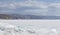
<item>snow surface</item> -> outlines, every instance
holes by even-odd
[[[60,26],[59,28],[60,24],[60,20],[0,20],[0,35],[60,35]]]

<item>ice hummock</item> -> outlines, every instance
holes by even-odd
[[[9,24],[10,23],[0,23],[0,35],[58,35],[58,31],[55,29],[42,28],[38,29],[40,28],[37,29],[33,27],[35,26],[24,25],[26,26],[21,25],[21,26]]]

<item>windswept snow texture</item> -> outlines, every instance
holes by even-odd
[[[59,23],[58,23],[59,21],[44,21],[44,24],[43,21],[30,21],[29,20],[28,21],[26,20],[24,21],[23,19],[21,22],[20,20],[16,21],[15,19],[14,21],[6,20],[5,21],[2,20],[2,21],[0,20],[0,35],[60,35],[60,31],[59,30],[60,29],[59,27]],[[49,23],[51,23],[49,24]],[[20,22],[19,21],[20,21]],[[56,23],[57,23],[57,24]]]

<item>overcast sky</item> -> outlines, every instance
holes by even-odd
[[[60,16],[60,0],[0,0],[0,13],[8,14],[12,14],[10,13],[15,14],[13,13],[21,14],[25,14],[28,15],[26,14],[33,15],[37,15],[50,16]]]

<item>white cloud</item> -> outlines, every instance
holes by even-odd
[[[51,8],[51,10],[53,10],[53,11],[51,11],[52,14],[55,14],[55,16],[60,16],[60,10],[59,10],[60,9],[60,3],[50,3],[49,6]],[[53,7],[52,9],[51,7]],[[53,13],[53,11],[55,12]],[[54,11],[55,10],[55,11]],[[49,12],[49,11],[48,11]]]
[[[53,6],[57,8],[60,8],[60,3],[51,3],[50,6]]]
[[[48,8],[47,4],[43,3],[44,2],[32,1],[27,1],[23,2],[19,2],[21,3],[18,5],[22,6],[26,6],[30,7],[31,6],[41,8]]]
[[[33,9],[35,10],[29,9],[31,10],[25,10],[25,12],[30,14],[37,15],[47,15],[48,10],[48,6],[47,3],[43,2],[35,1],[37,0],[34,1],[30,0],[32,1],[28,0],[30,1],[20,2],[19,1],[18,6],[22,7],[26,7],[24,6],[29,7],[35,7],[40,9]]]
[[[40,9],[42,10],[38,9],[32,10],[33,9],[29,10],[25,10],[26,13],[29,13],[33,15],[42,15],[46,16],[48,11],[47,9]]]
[[[18,7],[32,7],[30,8],[35,7],[40,9],[33,9],[35,10],[29,9],[31,10],[25,10],[26,14],[27,12],[30,13],[31,13],[35,15],[46,15],[47,13],[45,12],[48,12],[48,6],[45,2],[39,1],[41,2],[34,0],[27,0],[29,1],[22,2],[18,2],[6,3],[2,5],[0,5],[0,7],[5,7],[11,9],[16,9]]]
[[[35,15],[49,15],[46,13],[50,11],[48,11],[49,7],[55,7],[56,8],[56,13],[57,11],[56,15],[60,15],[57,13],[60,13],[59,11],[60,11],[60,10],[57,10],[58,9],[60,8],[60,3],[51,3],[49,4],[45,2],[34,0],[28,0],[26,1],[22,2],[24,1],[20,2],[13,2],[9,3],[5,2],[7,3],[1,3],[0,1],[0,7],[5,8],[5,7],[9,9],[13,9],[11,10],[15,9],[16,11],[16,8],[20,7],[18,8],[23,7],[32,7],[30,8],[35,7],[40,9],[36,9],[32,10],[34,9],[24,10],[26,13],[31,13]],[[12,0],[14,1],[16,0]]]
[[[15,5],[11,3],[11,4],[8,5],[8,8],[12,9],[16,9],[16,6]]]
[[[31,0],[23,2],[18,2],[8,3],[1,5],[0,6],[8,7],[8,6],[12,8],[16,7],[15,8],[18,6],[21,7],[25,7],[25,6],[29,7],[33,7],[44,8],[48,8],[47,4],[43,3],[45,2],[40,2],[35,0],[35,1],[32,0],[30,1]]]

